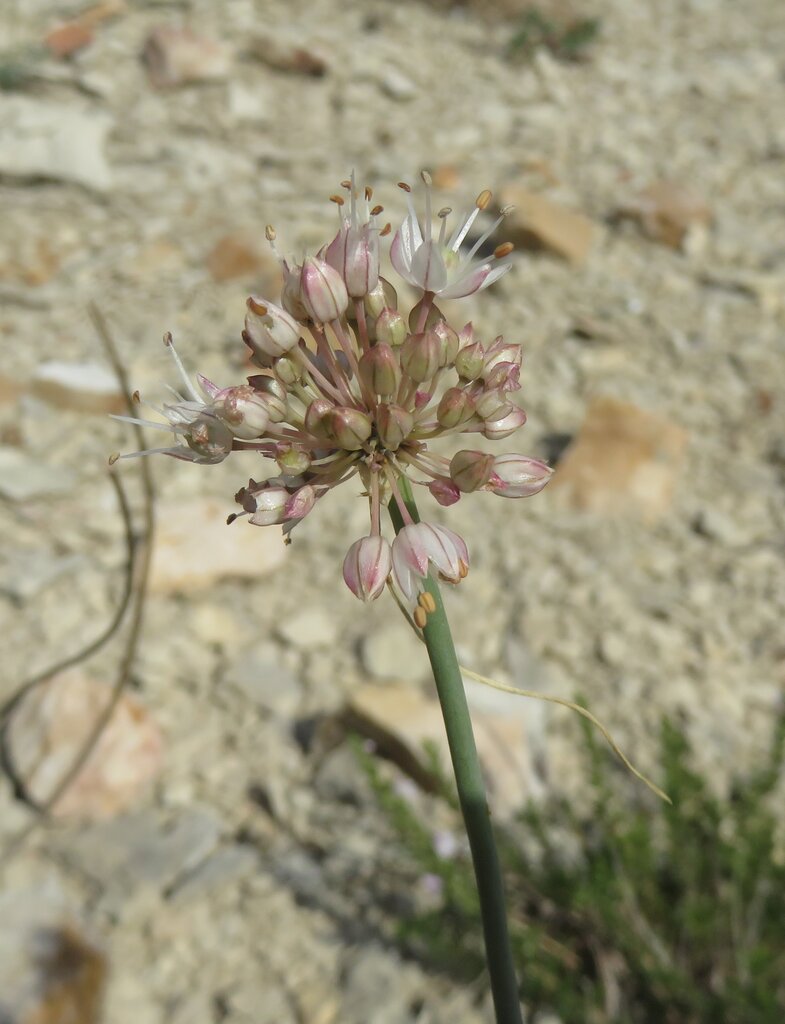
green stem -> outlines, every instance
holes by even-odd
[[[436,610],[429,614],[423,632],[444,720],[460,804],[471,849],[483,925],[486,954],[497,1024],[522,1024],[520,1001],[508,930],[505,896],[498,854],[493,834],[484,781],[481,772],[464,686],[448,622],[437,583],[431,574],[423,585],[436,602]],[[399,484],[407,509],[416,523],[420,519],[407,479],[399,477]],[[388,506],[396,533],[405,525],[395,499]]]

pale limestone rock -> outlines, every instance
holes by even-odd
[[[598,397],[591,402],[581,429],[558,465],[548,489],[572,507],[603,515],[633,513],[649,524],[665,515],[671,505],[688,438],[686,431],[677,424],[625,402],[609,397]]]
[[[188,592],[207,587],[224,578],[257,579],[273,572],[285,563],[286,551],[280,529],[274,527],[254,528],[241,520],[227,527],[226,517],[234,509],[230,502],[223,502],[213,498],[197,498],[182,502],[162,502],[159,508],[157,528],[150,583],[151,592],[161,594]]]
[[[36,804],[44,804],[74,763],[110,698],[110,687],[86,677],[76,670],[69,670],[55,676],[31,690],[12,713],[6,736],[6,752],[16,778],[21,782],[28,797]],[[158,728],[148,712],[136,697],[123,693],[107,725],[77,776],[52,809],[56,817],[83,820],[99,820],[113,817],[134,804],[158,773],[161,763],[163,742]]]

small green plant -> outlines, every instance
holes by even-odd
[[[753,777],[737,782],[727,802],[713,795],[707,781],[690,767],[690,750],[682,732],[667,722],[662,727],[663,784],[674,804],[653,804],[626,780],[621,780],[586,726],[587,792],[579,810],[563,800],[526,808],[519,820],[499,835],[510,909],[511,938],[521,980],[521,998],[533,1011],[552,1010],[567,1024],[780,1024],[785,1017],[785,865],[776,858],[777,817],[770,804],[782,762],[785,726],[780,722],[770,756]],[[480,976],[483,960],[478,923],[478,908],[468,856],[440,857],[430,828],[395,790],[372,756],[360,754],[366,773],[413,866],[413,872],[438,877],[442,904],[435,909],[416,910],[396,927],[401,942],[410,953],[465,979]],[[454,802],[445,786],[444,798]]]
[[[594,42],[599,34],[601,23],[597,18],[556,19],[546,14],[539,7],[530,7],[518,21],[516,29],[508,44],[507,51],[508,57],[515,59],[530,59],[539,48],[546,48],[558,59],[566,61],[579,61],[585,57],[587,47]]]

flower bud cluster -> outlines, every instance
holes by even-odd
[[[482,491],[506,497],[528,497],[543,488],[552,471],[543,462],[519,454],[494,455],[468,446],[449,459],[431,451],[432,442],[443,436],[475,433],[493,441],[510,436],[527,418],[513,398],[520,388],[521,346],[502,337],[483,343],[469,322],[456,331],[440,310],[438,298],[455,299],[484,289],[508,270],[511,245],[498,246],[491,258],[477,258],[489,231],[464,252],[464,243],[477,216],[491,204],[490,192],[481,193],[469,215],[447,236],[448,210],[438,211],[439,232],[432,223],[430,178],[424,174],[426,210],[422,223],[415,213],[409,185],[403,185],[410,211],[392,239],[391,260],[396,272],[419,293],[413,309],[401,310],[394,285],[380,274],[380,240],[391,228],[377,226],[382,206],[372,206],[372,189],[357,190],[353,177],[342,183],[346,194],[333,196],[340,217],[337,235],[316,254],[294,264],[282,259],[283,287],[279,303],[260,297],[249,297],[242,336],[257,371],[245,383],[223,388],[198,375],[198,391],[185,372],[168,334],[166,340],[183,380],[185,395],[157,410],[167,422],[151,424],[176,436],[176,446],[154,450],[199,463],[218,463],[234,452],[273,459],[278,474],[260,483],[251,478],[234,496],[240,508],[228,521],[245,517],[253,526],[280,525],[287,534],[329,490],[358,473],[370,502],[370,532],[350,545],[342,570],[347,587],[362,600],[375,600],[389,582],[420,626],[431,608],[423,583],[430,572],[456,584],[468,573],[469,555],[463,539],[444,526],[412,521],[401,498],[401,479],[426,486],[439,504],[448,507],[469,492]],[[391,500],[397,503],[405,524],[391,544],[381,533],[381,505]],[[266,235],[275,252],[276,233],[268,227]]]

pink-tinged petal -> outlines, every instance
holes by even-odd
[[[495,421],[485,421],[482,431],[485,437],[491,440],[497,440],[505,438],[513,433],[525,424],[526,420],[526,413],[521,409],[517,407],[513,407],[512,411],[502,418]]]
[[[461,496],[461,492],[453,482],[442,478],[439,478],[428,484],[428,489],[437,502],[444,507],[449,507],[458,501]]]
[[[382,536],[369,536],[360,539],[351,545],[344,560],[343,571],[344,580],[351,591],[359,598],[364,601],[374,600],[382,593],[392,568],[392,555],[389,543]]]
[[[411,265],[411,274],[419,288],[436,293],[441,293],[447,283],[447,269],[439,247],[434,241],[425,241],[415,252]]]
[[[517,498],[534,495],[544,488],[553,474],[552,468],[540,460],[516,454],[505,454],[494,459],[494,470],[490,488],[495,494],[510,498]]]
[[[317,497],[315,490],[312,485],[304,485],[291,495],[286,503],[284,511],[286,519],[302,519],[310,512],[314,505]]]
[[[424,545],[422,523],[406,525],[400,530],[393,543],[393,566],[404,566],[421,577],[428,576],[428,553]]]
[[[439,293],[441,299],[461,298],[488,287],[506,273],[513,265],[509,263],[493,265],[489,262],[472,268],[458,278]]]
[[[390,254],[391,261],[396,271],[411,284],[416,284],[411,275],[411,267],[416,249],[422,244],[422,238],[416,218],[410,213],[404,220],[395,235],[392,244]]]
[[[216,398],[221,393],[222,389],[203,375],[197,372],[197,382],[205,395],[212,400]]]

